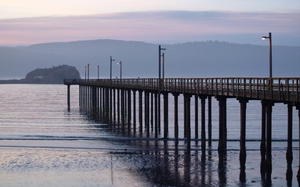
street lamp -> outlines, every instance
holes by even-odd
[[[120,65],[120,79],[122,79],[122,61],[116,63],[119,65]]]
[[[159,91],[160,89],[161,84],[160,86],[161,74],[161,56],[162,58],[161,53],[162,50],[166,50],[166,48],[161,48],[160,44],[159,47]]]
[[[158,126],[160,126],[160,100],[161,84],[161,56],[162,58],[161,53],[162,50],[166,50],[165,48],[161,48],[160,44],[159,46],[159,55],[158,53],[159,61],[159,77],[158,82],[159,80],[158,85],[158,108],[156,112],[157,118]]]
[[[109,115],[111,115],[107,118],[109,119],[109,124],[112,124],[112,105],[113,107],[112,102],[112,62],[115,61],[112,57],[111,55],[110,57],[110,82],[109,97]]]
[[[110,56],[110,81],[112,78],[112,62],[116,60],[111,58],[113,57],[111,56]]]
[[[85,82],[86,80],[87,67],[85,65]]]
[[[162,76],[163,80],[165,76],[164,77],[165,71],[165,62],[164,64],[165,60],[164,53],[162,53]]]
[[[99,78],[99,65],[96,66],[96,67],[98,71],[98,80]]]
[[[270,39],[269,40],[269,77],[272,78],[272,41],[271,32],[269,32],[269,36],[268,37],[266,36],[262,36],[262,40]]]
[[[89,80],[89,68],[91,65],[92,64],[88,64],[87,68],[88,72],[87,70],[88,74],[88,82]]]

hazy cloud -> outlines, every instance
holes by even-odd
[[[235,12],[209,11],[158,11],[156,12],[142,12],[109,14],[102,14],[87,16],[44,17],[34,18],[10,19],[0,20],[0,45],[25,45],[37,43],[63,41],[84,40],[106,38],[112,39],[133,40],[151,42],[169,42],[173,43],[187,41],[195,41],[220,39],[231,42],[248,43],[253,43],[251,37],[255,35],[261,36],[271,31],[275,35],[277,35],[278,43],[285,45],[300,45],[300,23],[298,20],[300,16],[300,12],[285,12],[287,13],[275,12],[266,13],[256,12],[251,13]],[[234,40],[234,35],[239,36]],[[283,44],[278,42],[283,40]],[[261,42],[258,38],[257,42]]]

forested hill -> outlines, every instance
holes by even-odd
[[[98,71],[95,67],[99,65],[100,78],[108,78],[110,70],[110,55],[115,59],[112,65],[113,77],[119,77],[119,70],[118,61],[122,61],[123,75],[124,78],[149,77],[158,77],[158,44],[153,44],[141,42],[113,40],[93,40],[89,41],[84,41],[57,43],[51,43],[39,44],[26,47],[0,47],[0,79],[5,79],[15,77],[24,77],[30,71],[39,67],[44,68],[66,64],[76,67],[83,77],[86,72],[85,66],[89,65],[89,74],[90,78],[96,78]],[[193,42],[163,45],[161,46],[165,49],[165,77],[245,77],[267,77],[269,74],[269,59],[268,42],[262,40],[262,45],[238,44],[215,41],[207,41],[205,42]],[[285,77],[289,76],[296,77],[300,77],[300,47],[280,46],[276,46],[276,39],[273,42],[273,77]]]
[[[80,75],[78,71],[75,67],[66,65],[62,65],[58,66],[54,66],[51,68],[39,68],[32,71],[28,73],[24,79],[16,80],[18,79],[10,80],[1,80],[0,83],[4,84],[5,83],[15,83],[38,84],[63,84],[65,78],[66,79],[80,79]]]

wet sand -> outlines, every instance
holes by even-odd
[[[132,170],[123,163],[118,160],[119,156],[105,151],[91,150],[82,150],[70,149],[66,150],[62,149],[28,149],[2,148],[0,155],[0,164],[1,168],[0,175],[0,186],[21,186],[29,186],[33,187],[48,186],[119,186],[149,186],[149,183],[141,177],[139,177],[136,171]]]
[[[0,186],[93,186],[264,186],[260,173],[260,156],[258,150],[248,151],[247,156],[245,175],[246,182],[240,182],[239,152],[236,150],[227,151],[226,157],[220,158],[216,150],[207,150],[204,155],[201,151],[194,150],[187,152],[182,145],[175,149],[171,147],[164,147],[167,149],[145,149],[145,143],[143,147],[128,149],[105,150],[103,149],[85,149],[67,148],[63,149],[51,148],[1,148],[0,159]],[[287,168],[285,158],[285,150],[280,151],[273,151],[273,159],[272,186],[298,186],[296,174],[298,170],[298,151],[294,151],[294,162],[292,166],[293,174],[291,180],[287,181],[286,176]]]

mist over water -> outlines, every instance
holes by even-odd
[[[227,110],[228,146],[227,155],[220,159],[217,151],[218,143],[218,103],[213,98],[213,140],[212,147],[203,152],[201,150],[201,142],[192,141],[192,151],[187,153],[185,141],[180,141],[178,147],[174,146],[173,96],[169,96],[169,140],[164,142],[144,139],[136,140],[132,136],[128,138],[123,134],[109,128],[107,124],[99,124],[79,112],[78,95],[78,86],[71,86],[71,111],[67,112],[67,103],[66,98],[67,90],[66,86],[60,85],[0,85],[0,186],[202,186],[206,185],[213,186],[225,185],[234,186],[244,185],[251,186],[262,186],[260,172],[260,140],[261,110],[259,101],[250,101],[247,105],[246,140],[247,155],[246,162],[246,182],[242,184],[239,180],[240,170],[239,161],[239,102],[234,99],[229,99],[227,103]],[[287,106],[282,104],[275,104],[273,111],[273,140],[272,164],[273,162],[272,179],[273,186],[287,186],[286,173],[287,167],[285,155],[286,151],[287,123]],[[299,163],[298,152],[298,142],[293,141],[293,162],[292,166],[293,176],[289,183],[292,187],[298,185],[296,177]],[[293,107],[293,139],[298,140],[298,117]],[[194,138],[194,106],[192,97],[191,101],[192,127],[192,138]],[[179,126],[182,127],[183,121],[183,107],[179,107]],[[178,132],[183,139],[183,129],[181,128]],[[181,97],[179,97],[179,106],[183,106]],[[159,133],[163,135],[163,128]]]

